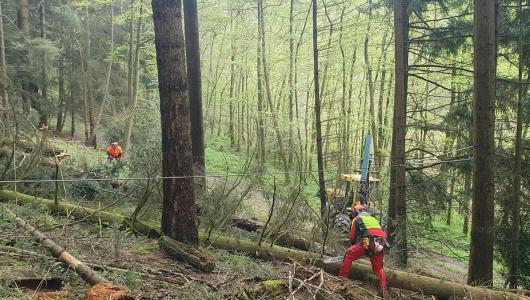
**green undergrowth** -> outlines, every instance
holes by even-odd
[[[431,223],[433,228],[427,233],[423,239],[425,247],[438,253],[448,257],[451,257],[459,261],[467,263],[467,259],[469,254],[469,246],[470,240],[469,235],[464,235],[463,230],[464,216],[454,211],[451,220],[451,224],[447,226],[445,215],[438,215],[434,216]]]
[[[432,227],[427,230],[422,231],[422,234],[416,237],[422,245],[416,245],[443,256],[445,261],[437,261],[436,264],[452,272],[467,274],[467,268],[463,269],[451,262],[456,262],[467,266],[469,262],[470,240],[470,235],[463,234],[464,219],[464,215],[453,210],[450,226],[446,224],[446,214],[443,213],[433,216],[430,223]],[[496,259],[493,262],[494,273],[495,277],[506,272],[506,267]],[[471,229],[471,224],[469,224],[469,232]],[[414,219],[414,215],[408,218]]]

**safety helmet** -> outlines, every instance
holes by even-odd
[[[118,142],[116,141],[114,141],[110,144],[114,145],[118,145]]]
[[[361,204],[359,204],[353,207],[353,217],[355,217],[360,213],[366,211],[366,207],[363,205]]]

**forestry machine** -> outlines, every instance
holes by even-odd
[[[339,232],[349,234],[352,219],[351,210],[356,204],[363,204],[370,210],[377,202],[374,197],[377,193],[380,180],[370,176],[371,158],[370,150],[372,139],[371,135],[366,135],[363,149],[360,172],[356,172],[351,174],[341,174],[338,180],[338,187],[325,189],[330,203],[330,220],[333,225]]]

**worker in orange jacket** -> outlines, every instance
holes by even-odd
[[[346,277],[350,270],[353,261],[360,258],[365,255],[369,257],[373,271],[380,281],[380,285],[384,295],[387,295],[386,275],[383,268],[384,254],[384,246],[386,242],[387,234],[381,227],[377,219],[371,216],[366,210],[365,206],[361,205],[356,205],[353,210],[353,218],[351,229],[349,236],[351,245],[346,251],[338,276],[341,277]]]
[[[123,152],[121,148],[116,141],[113,141],[107,148],[107,150],[108,160],[111,161],[114,159],[119,160],[121,159],[122,153]]]

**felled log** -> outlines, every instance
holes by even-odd
[[[115,223],[124,227],[131,228],[135,231],[152,238],[157,238],[161,237],[159,229],[156,225],[145,222],[138,221],[134,221],[129,218],[119,214],[111,213],[81,206],[63,203],[56,205],[53,200],[34,197],[27,195],[6,190],[0,190],[0,202],[16,201],[22,204],[36,204],[38,203],[46,205],[50,211],[67,215],[72,216],[76,219],[80,219],[95,222],[103,221],[102,222],[111,224]],[[164,249],[181,261],[186,262],[202,271],[211,272],[215,266],[214,260],[198,250],[190,247],[186,249],[185,245],[166,236],[161,243]]]
[[[15,201],[20,204],[33,205],[37,204],[40,205],[44,204],[51,212],[63,214],[70,216],[76,219],[84,219],[88,221],[97,222],[108,223],[112,224],[113,223],[122,224],[126,218],[122,215],[108,212],[71,204],[63,203],[56,205],[53,200],[42,198],[32,196],[7,190],[0,190],[0,202]]]
[[[394,270],[386,269],[388,285],[395,288],[421,292],[426,295],[433,295],[441,299],[448,299],[452,297],[463,298],[502,300],[521,300],[530,298],[513,293],[472,286],[467,285],[401,271]],[[201,242],[206,243],[216,248],[245,253],[253,257],[269,260],[274,259],[287,261],[294,260],[313,264],[323,268],[327,273],[337,274],[342,259],[332,259],[325,261],[319,254],[277,246],[270,247],[266,245],[258,246],[254,241],[243,239],[237,239],[226,236],[212,236],[207,240],[206,233],[200,233]],[[355,261],[349,273],[349,278],[365,281],[377,281],[368,263],[364,261]],[[9,191],[4,190],[0,192],[0,202],[14,200],[17,194],[20,204],[33,203],[42,203],[53,206],[53,200],[42,199]],[[156,225],[141,221],[129,224],[138,232],[146,232],[152,235],[160,229]],[[117,222],[127,220],[123,215],[99,212],[104,217]],[[86,208],[80,208],[74,217],[83,218],[82,214],[93,210]],[[86,219],[93,221],[92,217]],[[67,206],[59,206],[63,209]]]
[[[5,211],[9,217],[13,219],[14,223],[23,228],[37,238],[40,244],[49,250],[52,254],[55,257],[69,268],[73,269],[80,276],[89,284],[94,285],[99,283],[108,282],[108,281],[83,263],[75,258],[62,247],[54,242],[38,230],[17,216],[7,208]]]
[[[275,246],[271,247],[267,244],[263,244],[260,246],[254,241],[246,239],[237,239],[222,235],[216,235],[212,236],[207,241],[207,235],[200,233],[201,242],[212,246],[216,248],[222,249],[234,252],[242,252],[253,257],[268,260],[276,260],[289,261],[294,260],[311,264],[319,264],[322,260],[320,255],[315,253],[295,249],[291,249],[279,246]]]
[[[60,154],[65,152],[63,150],[52,147],[45,143],[35,143],[31,141],[23,139],[16,139],[16,147],[20,150],[24,151],[26,153],[32,153],[39,150],[41,154],[46,157],[53,157]],[[4,139],[0,142],[0,146],[7,146],[12,147],[13,141],[12,139]]]
[[[166,236],[162,236],[162,238],[158,241],[161,248],[180,261],[185,262],[189,264],[195,268],[200,270],[204,272],[212,272],[215,267],[215,261],[211,257],[207,255],[203,252],[190,246],[170,238]]]
[[[273,235],[269,238],[275,240],[276,244],[283,246],[289,247],[293,247],[301,250],[308,251],[310,244],[305,240],[299,237],[286,233],[288,234]],[[231,225],[237,228],[242,229],[246,231],[253,232],[263,229],[264,223],[257,221],[237,216],[231,216]]]
[[[528,299],[527,297],[507,292],[493,290],[480,287],[476,287],[449,281],[396,270],[385,269],[389,286],[401,289],[419,292],[426,295],[433,295],[440,299],[465,299],[469,298],[476,299],[505,300],[519,300]],[[348,278],[357,280],[368,281],[378,281],[368,264],[354,263],[348,275]],[[324,260],[321,267],[327,272],[332,274],[337,275],[342,261],[342,257],[330,258]]]

